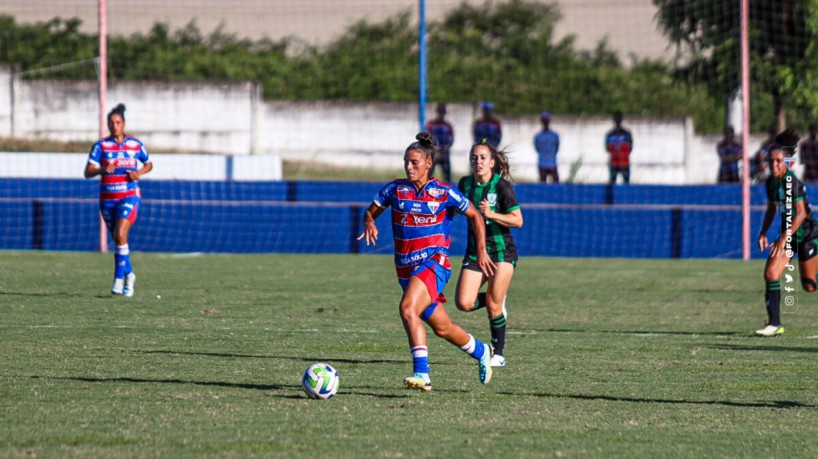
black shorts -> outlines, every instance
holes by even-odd
[[[817,242],[815,238],[810,238],[800,242],[796,244],[795,253],[798,254],[798,258],[799,262],[804,262],[813,258],[818,254],[818,246]]]
[[[482,272],[482,271],[479,265],[475,260],[465,257],[463,260],[462,269],[478,272]],[[507,259],[503,261],[511,264],[515,269],[516,267],[517,259],[515,258],[512,260]],[[490,259],[495,263],[499,263],[498,256],[490,254]]]

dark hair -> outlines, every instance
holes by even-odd
[[[434,159],[435,155],[438,150],[435,139],[430,132],[422,131],[416,135],[416,141],[410,144],[405,151],[405,155],[412,151],[419,151],[423,153],[425,157]],[[428,172],[428,176],[430,179],[434,168],[430,168]]]
[[[789,128],[775,135],[774,141],[770,146],[768,150],[770,154],[776,150],[781,150],[785,156],[791,156],[794,154],[801,136],[793,128]]]
[[[510,172],[510,166],[507,155],[506,150],[499,150],[490,144],[487,139],[483,138],[480,142],[474,144],[471,148],[469,154],[470,161],[475,148],[479,146],[486,146],[490,151],[492,158],[495,162],[492,172],[499,175],[508,180],[512,180]]]
[[[117,114],[121,116],[124,122],[125,118],[124,113],[126,109],[125,105],[121,103],[119,103],[109,112],[107,116],[107,120],[110,121],[112,116]]]
[[[425,156],[434,158],[437,148],[435,140],[431,133],[423,131],[416,135],[416,141],[410,144],[405,150],[405,154],[413,150],[421,151]]]

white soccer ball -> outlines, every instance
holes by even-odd
[[[311,366],[304,371],[302,378],[302,388],[309,397],[315,399],[328,399],[334,396],[337,391],[339,382],[339,373],[331,366],[324,363],[318,363]]]

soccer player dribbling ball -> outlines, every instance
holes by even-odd
[[[768,158],[771,174],[765,183],[768,203],[758,240],[760,250],[770,249],[764,273],[766,285],[765,294],[768,318],[767,325],[754,333],[767,337],[783,334],[785,330],[781,323],[780,313],[781,293],[781,277],[794,254],[798,254],[802,288],[808,292],[816,291],[816,268],[818,268],[817,246],[818,238],[818,226],[807,198],[804,185],[786,165],[785,159],[791,157],[798,142],[798,134],[791,130],[786,130],[776,136],[775,142],[770,146]],[[780,210],[781,228],[779,239],[770,244],[765,234],[773,222],[777,210]]]
[[[130,261],[128,241],[129,232],[137,217],[141,200],[138,182],[141,176],[151,171],[153,166],[147,151],[141,141],[125,133],[125,104],[119,104],[109,112],[107,117],[110,136],[99,140],[91,149],[84,174],[86,179],[100,175],[99,209],[103,219],[116,245],[114,279],[111,292],[116,295],[133,296],[136,277]],[[142,169],[138,168],[138,162],[143,164]]]
[[[424,131],[416,136],[417,141],[407,147],[404,154],[405,179],[397,179],[384,186],[375,196],[373,202],[364,213],[362,221],[364,230],[357,240],[365,239],[367,245],[374,245],[379,237],[375,221],[390,206],[394,245],[394,258],[398,281],[404,291],[399,304],[400,316],[407,335],[413,360],[413,375],[404,379],[404,386],[430,392],[431,384],[425,321],[437,335],[459,347],[478,362],[478,373],[480,382],[487,385],[492,375],[490,363],[491,350],[489,345],[476,339],[451,320],[442,304],[447,301],[442,292],[451,275],[451,267],[448,254],[452,221],[456,211],[465,215],[477,230],[477,264],[486,276],[492,275],[494,266],[487,254],[485,240],[485,224],[480,214],[460,192],[430,176],[436,150],[431,134]]]
[[[509,228],[522,228],[523,216],[511,184],[508,180],[510,167],[504,151],[500,151],[484,141],[473,146],[469,155],[472,173],[459,181],[458,188],[480,211],[485,221],[485,232],[487,251],[496,268],[493,275],[487,277],[477,265],[477,235],[474,227],[469,227],[467,247],[456,289],[456,307],[467,312],[485,307],[488,313],[493,351],[491,367],[503,367],[506,363],[504,353],[507,313],[505,302],[518,257],[514,240]],[[488,283],[486,292],[479,292],[484,283]]]

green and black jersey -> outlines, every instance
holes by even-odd
[[[462,177],[458,184],[458,188],[478,210],[481,201],[486,200],[494,213],[507,214],[520,208],[515,195],[512,185],[500,175],[494,173],[492,177],[486,184],[478,185],[472,175]],[[509,228],[498,224],[486,218],[486,235],[487,251],[492,261],[515,263],[518,257],[514,240]],[[468,240],[465,257],[470,260],[477,261],[477,248],[474,230],[470,227],[468,233]]]
[[[811,206],[807,198],[805,186],[790,169],[781,178],[769,177],[766,182],[766,191],[768,202],[778,207],[781,221],[781,235],[786,234],[787,227],[791,224],[795,216],[795,206],[797,202],[804,201],[807,215],[796,233],[798,243],[818,238],[818,224],[811,210]]]

